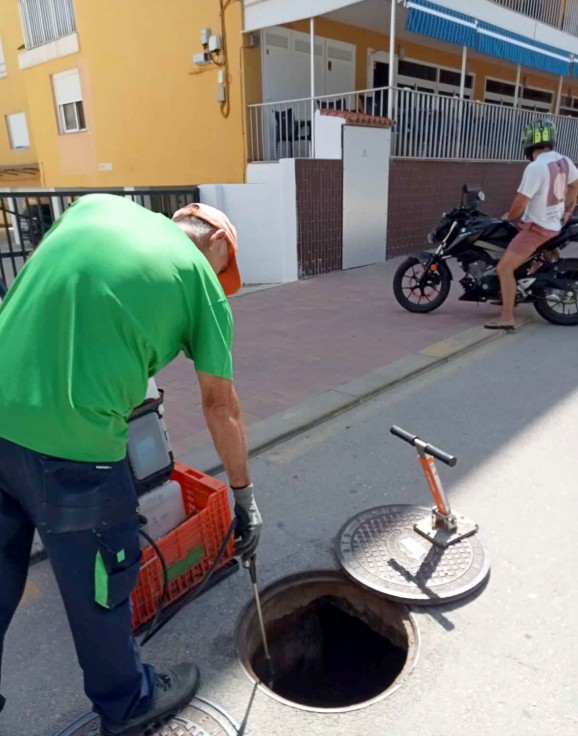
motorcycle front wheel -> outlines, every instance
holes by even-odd
[[[578,259],[567,259],[564,265],[564,269],[559,272],[559,277],[565,279],[574,281],[574,287],[570,290],[557,289],[548,287],[543,289],[534,302],[535,309],[544,319],[553,324],[565,326],[578,326]]]
[[[395,298],[404,309],[416,313],[425,313],[433,311],[440,307],[446,300],[450,292],[451,280],[446,268],[441,268],[434,263],[426,276],[425,267],[416,257],[409,257],[398,268],[394,276],[393,287]]]

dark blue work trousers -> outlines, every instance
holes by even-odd
[[[130,594],[136,584],[140,561],[137,508],[138,502],[127,462],[97,464],[67,461],[45,456],[0,438],[0,665],[5,634],[22,596],[27,576],[34,529],[38,529],[57,580],[72,632],[79,662],[84,674],[85,691],[96,711],[107,723],[115,724],[146,710],[151,703],[155,670],[141,662],[139,651],[131,632]],[[4,701],[0,695],[0,709]]]

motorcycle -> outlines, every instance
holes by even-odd
[[[395,297],[400,305],[410,312],[426,313],[437,309],[447,300],[454,276],[447,263],[450,259],[456,259],[465,275],[459,281],[464,290],[459,300],[473,302],[500,301],[500,286],[496,267],[505,250],[519,230],[509,222],[489,217],[479,209],[485,198],[484,191],[463,186],[461,205],[444,214],[440,223],[430,234],[428,240],[436,249],[415,254],[404,261],[396,271],[393,284]],[[578,241],[578,216],[572,216],[556,236],[541,246],[537,252],[516,271],[517,288],[516,303],[532,303],[537,311],[545,320],[558,325],[578,325],[578,258],[560,258],[558,253],[574,241]]]

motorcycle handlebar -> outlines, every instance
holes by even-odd
[[[457,462],[457,457],[453,456],[434,446],[428,443],[425,443],[424,451],[428,454],[434,457],[450,467],[454,467]],[[391,433],[414,447],[417,441],[421,441],[418,436],[404,430],[395,425],[391,427]]]

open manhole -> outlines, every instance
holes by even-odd
[[[306,710],[329,712],[342,712],[367,706],[393,693],[414,668],[418,656],[419,636],[414,618],[404,605],[392,602],[352,582],[343,573],[334,571],[319,571],[299,574],[282,579],[264,590],[261,595],[264,619],[273,666],[272,680],[265,659],[257,612],[254,602],[245,607],[237,625],[237,647],[241,662],[246,671],[265,693],[286,704]]]

